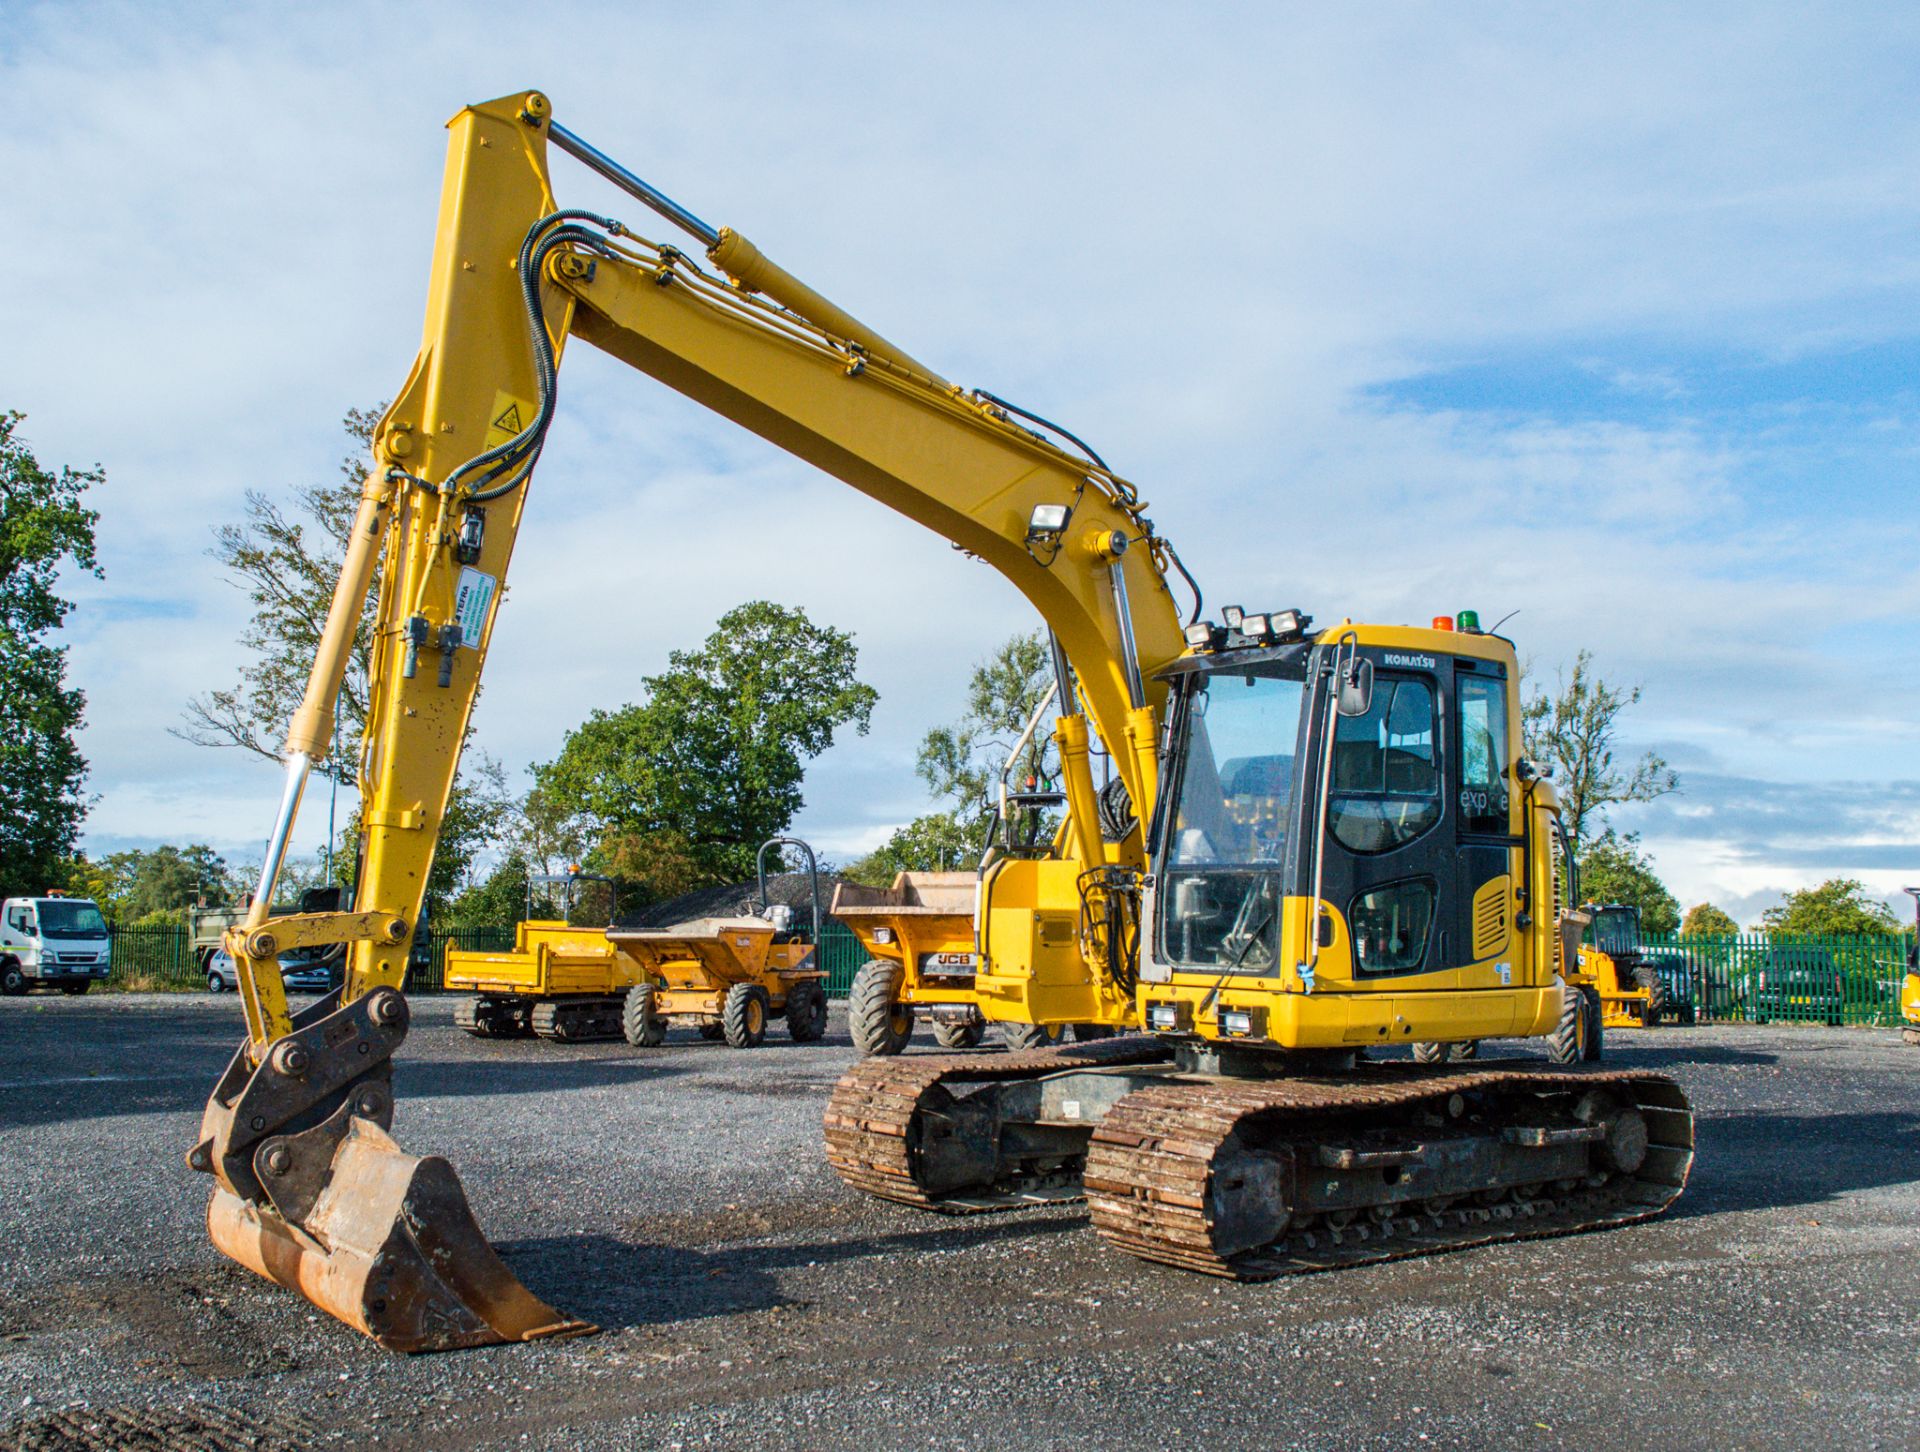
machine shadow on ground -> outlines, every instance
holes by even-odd
[[[1086,1230],[1081,1218],[1051,1218],[1042,1220],[1005,1219],[950,1228],[773,1245],[723,1246],[701,1250],[628,1241],[601,1234],[499,1241],[494,1246],[517,1276],[536,1294],[611,1331],[718,1317],[795,1303],[778,1289],[779,1273],[809,1266],[959,1250],[1017,1241],[1034,1242]]]
[[[1920,1115],[1890,1111],[1812,1116],[1755,1114],[1700,1118],[1696,1122],[1697,1159],[1688,1187],[1663,1218],[1686,1219],[1734,1212],[1826,1203],[1850,1192],[1920,1181]],[[1825,1147],[1825,1153],[1808,1157],[1805,1150],[1814,1143]]]

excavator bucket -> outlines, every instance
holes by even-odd
[[[598,1328],[560,1313],[530,1293],[495,1253],[473,1217],[458,1177],[445,1158],[409,1156],[371,1120],[354,1118],[333,1157],[331,1173],[300,1228],[289,1224],[270,1204],[252,1205],[224,1188],[215,1189],[208,1208],[209,1235],[220,1251],[393,1350],[412,1353],[589,1334]]]

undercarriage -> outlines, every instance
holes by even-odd
[[[1487,1062],[1472,1067],[1242,1055],[1223,1060],[1205,1047],[1135,1037],[1032,1053],[868,1060],[838,1084],[825,1118],[829,1158],[846,1183],[874,1195],[947,1213],[969,1213],[1085,1198],[1102,1238],[1138,1256],[1212,1274],[1255,1279],[1623,1224],[1658,1214],[1681,1192],[1693,1157],[1692,1112],[1675,1082],[1652,1072],[1568,1070],[1529,1059]]]

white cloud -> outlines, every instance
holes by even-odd
[[[325,477],[339,456],[339,413],[393,393],[415,349],[446,117],[461,102],[546,83],[564,120],[708,217],[740,226],[786,265],[956,378],[995,388],[1069,424],[1143,485],[1158,521],[1221,598],[1410,621],[1473,604],[1546,665],[1591,646],[1608,672],[1647,686],[1636,731],[1708,749],[1728,772],[1814,784],[1911,760],[1920,692],[1903,626],[1920,603],[1911,517],[1889,494],[1868,509],[1823,507],[1767,472],[1794,439],[1756,429],[1385,409],[1364,391],[1440,364],[1519,351],[1586,359],[1597,336],[1778,356],[1914,332],[1920,123],[1908,101],[1917,20],[1902,13],[1698,7],[1601,12],[1088,8],[675,7],[338,4],[320,9],[17,5],[0,18],[0,71],[15,122],[0,139],[14,223],[0,234],[0,406],[22,408],[43,461],[104,462],[103,585],[79,582],[73,669],[89,692],[96,835],[253,839],[276,792],[271,769],[189,748],[163,735],[187,695],[230,680],[244,603],[203,556],[212,525],[236,516],[243,490]],[[743,597],[773,597],[856,633],[883,702],[871,737],[837,745],[811,776],[802,827],[846,853],[919,808],[910,757],[919,731],[957,707],[965,667],[1028,617],[1015,592],[914,527],[579,347],[523,536],[478,719],[481,744],[513,766],[548,755],[587,708],[631,700],[640,678]],[[1889,404],[1850,426],[1885,457],[1913,454],[1912,408]],[[633,203],[557,160],[562,196],[652,225]],[[1677,386],[1662,359],[1610,359],[1615,385],[1667,398]],[[1697,854],[1668,867],[1684,897],[1718,870]]]

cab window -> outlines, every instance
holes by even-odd
[[[1413,879],[1376,888],[1359,894],[1350,905],[1348,915],[1356,970],[1363,974],[1402,973],[1419,970],[1424,960],[1433,920],[1436,895],[1434,884],[1427,879]]]
[[[1441,817],[1440,779],[1437,767],[1434,695],[1430,686],[1421,680],[1380,676],[1376,681],[1370,710],[1363,716],[1337,718],[1328,809],[1330,827],[1336,840],[1352,852],[1367,854],[1385,852],[1408,844],[1432,828]]]
[[[1464,675],[1457,680],[1459,726],[1461,831],[1472,833],[1505,834],[1509,829],[1508,749],[1505,681]]]

